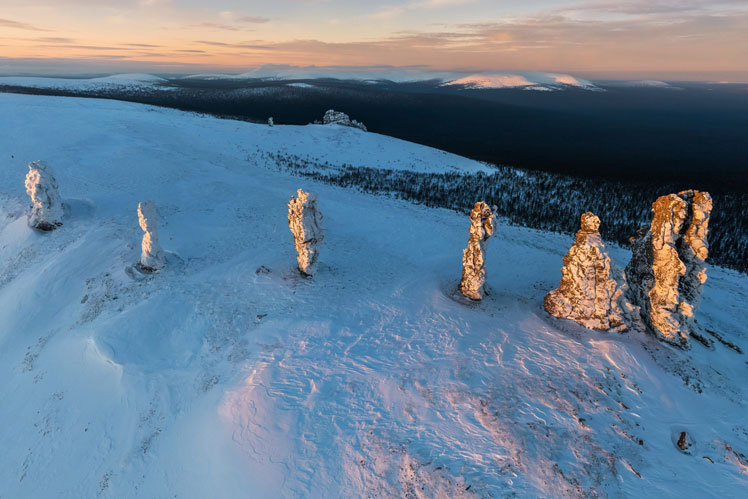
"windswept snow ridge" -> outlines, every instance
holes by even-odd
[[[147,74],[133,73],[131,74],[122,74],[93,78],[62,78],[40,77],[18,77],[4,76],[0,77],[0,85],[16,86],[36,88],[82,91],[111,90],[109,89],[128,90],[149,89],[168,81],[158,76]]]
[[[689,351],[673,348],[646,334],[610,335],[548,317],[542,299],[557,283],[559,262],[572,240],[567,236],[516,227],[499,220],[485,263],[487,283],[494,292],[477,304],[455,299],[466,227],[465,215],[304,179],[305,186],[325,201],[325,257],[312,280],[298,275],[286,225],[288,195],[298,189],[299,179],[277,168],[270,152],[315,158],[308,168],[346,162],[369,167],[438,172],[484,171],[483,164],[347,127],[271,127],[116,101],[0,94],[0,399],[0,497],[86,497],[622,497],[740,497],[748,486],[745,365],[748,277],[712,267],[696,317],[710,345],[695,343]],[[42,233],[28,227],[23,178],[28,160],[49,157],[64,188],[65,226]],[[182,261],[138,280],[126,271],[139,257],[141,231],[132,209],[143,199],[159,200],[159,237]],[[609,246],[610,259],[625,263],[631,252]],[[686,431],[687,453],[677,443]]]

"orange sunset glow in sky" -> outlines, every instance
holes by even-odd
[[[73,73],[140,70],[155,72],[241,71],[266,64],[334,66],[415,66],[437,70],[541,70],[576,72],[582,75],[698,79],[748,81],[748,1],[658,0],[633,1],[589,0],[400,0],[376,1],[354,0],[213,0],[0,0],[0,72],[5,74],[52,71]]]

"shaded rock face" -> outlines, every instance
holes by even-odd
[[[158,218],[156,206],[153,201],[142,201],[138,206],[139,223],[141,228],[145,233],[142,240],[140,265],[143,270],[154,272],[164,267],[165,261],[164,253],[159,243],[158,230]]]
[[[691,190],[660,197],[652,204],[653,217],[650,227],[641,227],[632,239],[632,258],[625,270],[630,287],[629,294],[633,302],[641,307],[642,317],[645,323],[659,339],[683,347],[687,346],[695,309],[699,303],[702,290],[707,278],[705,261],[708,254],[707,234],[712,202],[709,193]]]
[[[326,125],[331,124],[337,124],[357,128],[362,130],[367,131],[366,125],[355,120],[351,120],[349,116],[344,113],[333,110],[328,110],[324,115],[322,123]]]
[[[42,230],[52,230],[62,225],[63,209],[56,179],[53,170],[44,161],[35,161],[28,164],[29,170],[25,179],[25,188],[32,201],[32,208],[28,220],[29,226]]]
[[[477,301],[482,299],[484,295],[484,287],[486,278],[485,263],[485,255],[487,242],[493,234],[495,229],[493,221],[495,216],[486,203],[481,201],[476,203],[470,214],[470,224],[468,246],[463,252],[462,264],[463,264],[462,276],[459,287],[460,292],[466,297]]]
[[[624,309],[632,308],[624,299],[625,283],[620,283],[611,277],[612,265],[598,231],[600,224],[600,218],[589,212],[581,215],[581,228],[576,234],[576,239],[563,259],[562,278],[559,287],[546,295],[544,302],[545,310],[555,317],[572,320],[588,328],[605,331],[626,331],[627,327],[624,320]]]
[[[292,196],[288,204],[288,218],[289,226],[294,238],[294,243],[297,254],[298,269],[304,275],[310,277],[316,273],[320,247],[324,237],[321,224],[322,216],[317,206],[317,196],[313,193],[307,193],[300,189],[298,189],[295,197]]]

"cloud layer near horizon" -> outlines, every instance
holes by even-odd
[[[550,70],[604,75],[612,72],[649,77],[708,74],[710,79],[732,79],[741,74],[748,76],[748,3],[741,0],[706,1],[702,0],[595,1],[533,0],[497,2],[486,0],[396,0],[385,2],[354,0],[258,0],[250,3],[237,0],[218,0],[208,3],[195,0],[0,0],[0,55],[0,72],[38,72],[61,64],[71,71],[155,70],[182,72],[210,70],[239,71],[265,64],[318,65],[361,65],[418,66],[439,70]]]

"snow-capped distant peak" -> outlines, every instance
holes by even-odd
[[[556,90],[571,87],[581,88],[589,90],[599,90],[601,89],[589,81],[577,78],[571,75],[539,72],[500,72],[478,73],[443,82],[445,86],[462,86],[468,88],[495,89],[502,88],[521,88],[531,90]]]

